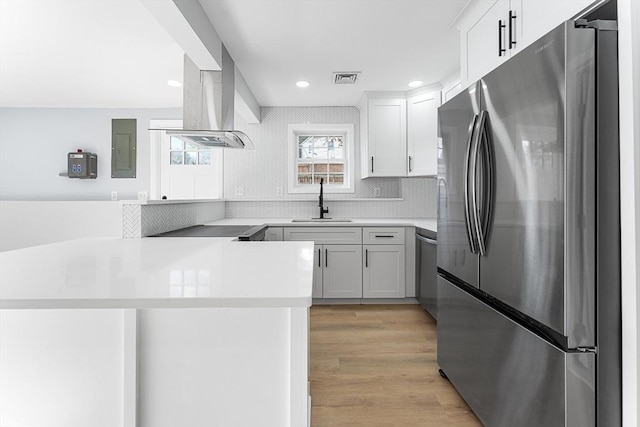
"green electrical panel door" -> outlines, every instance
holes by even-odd
[[[136,119],[112,119],[112,141],[111,164],[111,178],[136,178],[136,146],[137,144],[136,131],[137,126]]]

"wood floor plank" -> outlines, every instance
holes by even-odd
[[[435,426],[476,427],[482,425],[450,383],[439,376],[436,358],[436,323],[419,305],[339,305],[335,306],[312,306],[310,312],[310,376],[312,403],[312,426]]]

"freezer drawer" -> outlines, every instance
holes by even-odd
[[[595,426],[595,353],[568,353],[558,349],[466,292],[439,276],[438,281],[438,363],[451,382],[484,424],[490,426]]]

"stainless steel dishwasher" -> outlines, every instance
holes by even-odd
[[[425,310],[433,317],[437,320],[437,248],[436,233],[432,231],[420,228],[416,228],[416,242],[417,246],[416,251],[416,289],[416,293],[418,300]]]

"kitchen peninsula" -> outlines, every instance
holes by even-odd
[[[264,425],[293,426],[307,425],[309,413],[308,374],[308,310],[311,303],[313,256],[312,242],[239,242],[224,238],[194,239],[106,239],[75,240],[0,253],[0,425],[58,426],[79,425],[87,426]]]

